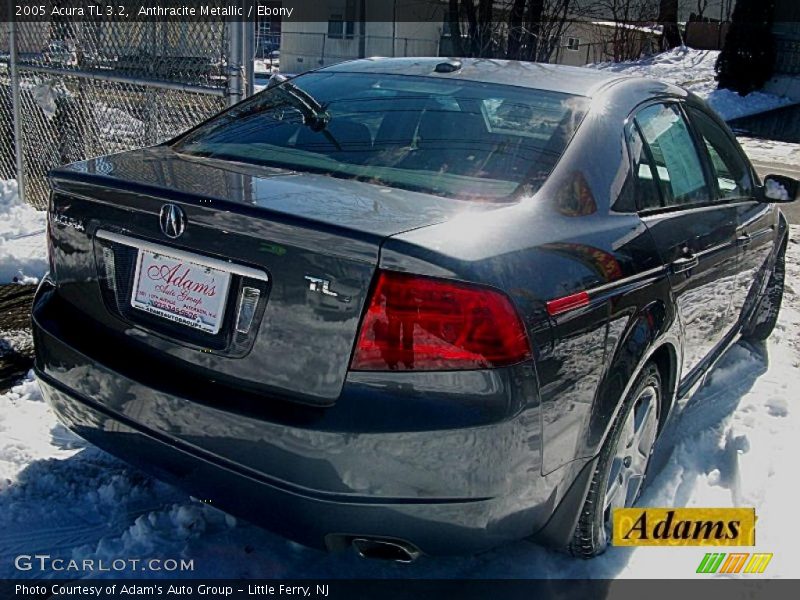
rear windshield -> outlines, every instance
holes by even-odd
[[[496,201],[537,190],[548,176],[583,118],[588,102],[586,98],[545,91],[483,83],[410,76],[320,72],[307,74],[266,90],[197,128],[174,144],[175,151],[194,156],[221,159],[323,174],[457,198]]]

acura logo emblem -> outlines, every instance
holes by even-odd
[[[160,222],[160,227],[163,234],[170,238],[174,239],[180,237],[184,231],[186,223],[186,219],[184,211],[178,206],[173,204],[164,204],[161,209],[159,218]]]

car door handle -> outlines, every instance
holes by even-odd
[[[737,238],[736,243],[738,247],[745,247],[750,244],[752,238],[751,237],[748,233],[745,233],[738,237]]]
[[[695,268],[699,263],[699,258],[695,255],[688,255],[681,258],[677,259],[671,263],[671,271],[674,273],[683,273]]]

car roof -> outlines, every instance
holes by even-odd
[[[598,90],[615,81],[627,79],[626,75],[589,68],[498,59],[469,58],[424,57],[383,58],[378,57],[348,61],[322,68],[317,72],[340,72],[421,76],[510,85],[590,97]],[[436,72],[436,64],[461,62],[461,68],[452,72]]]

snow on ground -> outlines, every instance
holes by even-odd
[[[46,225],[46,212],[36,210],[20,201],[16,180],[0,181],[0,285],[14,281],[35,282],[47,269],[44,237]]]
[[[317,577],[346,578],[372,577],[495,578],[576,577],[691,578],[704,552],[704,548],[614,548],[593,561],[576,561],[528,542],[519,542],[477,556],[446,558],[423,557],[411,566],[360,560],[351,553],[331,554],[305,548],[209,507],[117,460],[85,442],[58,424],[30,377],[0,398],[0,559],[0,577],[53,577],[53,572],[17,572],[12,559],[19,554],[45,553],[55,557],[80,559],[153,558],[193,559],[194,571],[182,576],[289,578]],[[757,551],[776,553],[766,573],[772,577],[796,575],[793,542],[800,534],[800,524],[796,517],[797,488],[795,467],[800,451],[800,415],[796,391],[800,378],[800,228],[793,227],[787,258],[787,283],[784,305],[776,331],[764,346],[740,342],[729,350],[708,377],[705,386],[686,403],[681,418],[668,425],[654,455],[654,472],[639,505],[660,506],[754,506],[758,512]],[[156,574],[128,571],[129,576],[151,577]]]
[[[751,160],[756,161],[782,164],[787,166],[792,165],[800,165],[800,144],[796,143],[780,142],[769,140],[741,136],[737,139],[744,150]]]
[[[48,577],[56,574],[15,572],[12,558],[19,554],[50,553],[53,557],[106,559],[141,557],[194,559],[195,571],[185,576],[234,577],[643,577],[691,577],[704,552],[702,548],[667,548],[613,549],[594,561],[575,561],[525,541],[471,557],[436,559],[425,557],[408,566],[362,561],[350,553],[332,555],[302,547],[194,500],[174,488],[149,477],[93,447],[58,424],[31,377],[0,398],[0,570],[0,577]],[[757,550],[776,553],[766,573],[776,577],[793,575],[791,542],[800,532],[794,512],[796,486],[793,466],[800,451],[800,412],[788,395],[800,379],[800,229],[794,227],[789,248],[786,296],[778,327],[766,346],[737,344],[726,354],[708,378],[706,385],[688,402],[681,419],[667,428],[654,458],[654,474],[640,504],[655,506],[756,506],[758,517]],[[713,68],[716,52],[677,49],[642,61],[595,67],[670,80],[707,98],[725,119],[752,114],[788,103],[786,99],[758,93],[742,98],[730,92],[716,90]],[[0,181],[0,283],[39,278],[47,267],[44,249],[45,214],[20,203],[14,181]],[[800,146],[743,138],[743,145],[752,158],[797,164],[800,160]],[[131,576],[153,576],[132,571]],[[13,346],[14,338],[0,341]]]
[[[97,103],[92,115],[104,141],[120,143],[132,147],[143,144],[146,139],[146,130],[145,123],[141,120],[136,118],[128,111],[119,109],[104,103]]]
[[[279,60],[261,59],[254,59],[254,73],[259,76],[268,75],[279,72]]]
[[[673,83],[689,90],[706,99],[723,119],[728,120],[760,113],[793,103],[791,99],[761,92],[755,92],[743,97],[732,91],[717,89],[714,66],[720,51],[697,50],[684,47],[680,47],[666,52],[638,60],[619,63],[610,62],[587,65],[591,67],[632,75],[654,78]]]

